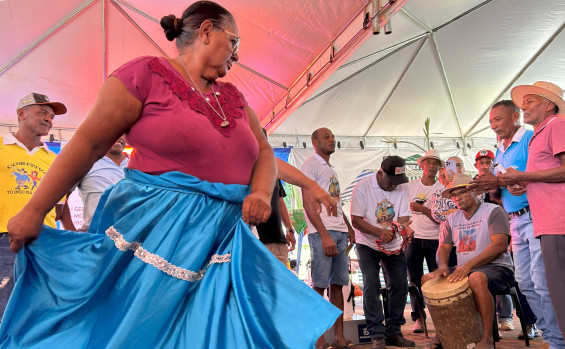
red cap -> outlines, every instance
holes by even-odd
[[[487,157],[488,158],[495,159],[495,156],[493,152],[489,150],[481,150],[476,154],[475,158],[475,162],[476,161],[481,158]]]

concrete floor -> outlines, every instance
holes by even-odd
[[[402,329],[404,336],[409,339],[416,342],[416,348],[423,348],[427,343],[431,342],[431,338],[435,335],[435,332],[431,318],[428,313],[427,325],[430,339],[426,338],[424,334],[416,334],[411,331],[413,324],[410,317],[410,305],[408,304],[405,310],[405,317],[407,322]],[[520,322],[517,316],[514,313],[513,322],[515,330],[501,332],[501,341],[496,344],[496,348],[503,349],[509,349],[524,348],[525,344],[523,340],[518,340],[517,337],[521,331]],[[541,337],[530,340],[531,349],[545,348],[544,344]],[[353,346],[353,348],[360,349],[370,349],[370,343],[368,344],[358,344]],[[393,349],[398,347],[389,347]]]

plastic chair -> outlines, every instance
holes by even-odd
[[[521,324],[522,332],[524,336],[525,346],[530,346],[529,339],[527,335],[526,322],[525,324],[522,308],[515,288],[514,286],[505,290],[497,292],[492,294],[495,300],[497,295],[510,295],[512,299],[514,305],[516,309],[516,312]],[[493,339],[494,343],[499,342],[500,340],[498,328],[498,324],[496,312],[496,307],[495,307],[493,323]]]

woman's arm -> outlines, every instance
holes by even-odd
[[[64,196],[74,184],[84,177],[94,163],[106,153],[120,136],[124,134],[140,117],[142,103],[129,93],[121,82],[116,77],[110,77],[103,86],[93,107],[87,117],[79,127],[69,142],[62,150],[48,170],[37,189],[23,209],[8,222],[8,230],[11,240],[11,248],[15,253],[24,245],[36,239],[40,232],[45,215],[53,208],[60,198]]]
[[[254,166],[250,185],[251,193],[244,199],[242,210],[242,216],[244,221],[249,224],[256,225],[267,220],[271,211],[270,203],[273,189],[274,189],[277,170],[274,153],[266,138],[263,133],[262,129],[256,115],[250,107],[246,105],[246,111],[248,116],[251,129],[255,136],[259,145],[259,154]]]

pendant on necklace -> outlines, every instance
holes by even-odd
[[[222,127],[227,127],[229,124],[230,123],[226,120],[225,120],[219,125]]]

